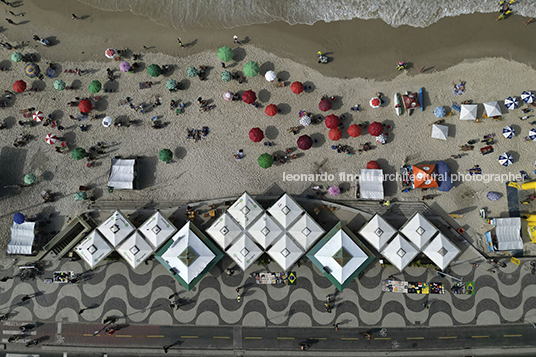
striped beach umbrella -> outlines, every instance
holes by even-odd
[[[503,132],[502,133],[504,138],[510,139],[514,137],[515,135],[515,131],[512,127],[508,126],[507,126],[503,128]]]
[[[177,87],[177,81],[174,79],[168,79],[166,83],[166,87],[170,90],[175,90]]]
[[[223,95],[224,100],[227,101],[232,101],[234,94],[232,92],[228,91],[226,91]]]
[[[509,97],[505,99],[504,103],[506,107],[510,110],[514,110],[514,109],[518,108],[519,104],[517,97]]]
[[[524,102],[528,104],[533,103],[535,99],[535,95],[530,91],[523,91],[521,97]]]
[[[376,141],[381,144],[382,144],[382,145],[386,143],[386,138],[387,138],[385,134],[381,133],[383,134],[381,134],[376,137]]]
[[[531,129],[528,136],[532,141],[536,141],[536,129]]]
[[[31,64],[26,65],[25,69],[25,73],[29,78],[33,78],[39,75],[40,71],[40,69],[38,65],[33,63],[29,63]]]
[[[504,166],[509,166],[512,164],[513,164],[513,156],[507,153],[504,153],[500,155],[498,159],[499,163]]]
[[[221,78],[224,82],[228,82],[232,79],[232,75],[229,71],[225,71],[221,73]]]
[[[371,98],[371,99],[369,103],[372,108],[376,108],[380,107],[381,103],[381,100],[379,98],[375,97]]]
[[[44,114],[40,111],[36,111],[33,115],[33,120],[37,122],[41,122],[44,118]]]
[[[51,133],[49,134],[47,134],[45,139],[47,143],[52,145],[56,143],[57,139],[57,136],[55,134]]]
[[[117,52],[116,50],[112,48],[108,48],[105,52],[105,56],[108,58],[112,59],[116,57],[117,57]]]

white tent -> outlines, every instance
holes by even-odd
[[[363,199],[380,200],[384,199],[383,176],[383,170],[379,169],[360,169],[359,178],[359,186],[360,198]]]
[[[156,250],[172,236],[177,230],[176,228],[164,215],[157,211],[157,212],[139,227],[138,229],[152,246]]]
[[[292,237],[301,247],[303,250],[307,251],[325,232],[319,224],[308,214],[306,213],[300,217],[287,231]]]
[[[263,251],[259,247],[250,237],[243,233],[236,241],[233,245],[231,245],[227,251],[227,253],[237,264],[244,271],[250,266],[259,258]]]
[[[432,129],[431,137],[443,140],[447,140],[448,134],[448,127],[443,125],[441,125],[433,124]]]
[[[99,231],[95,229],[75,248],[75,252],[88,263],[91,268],[94,268],[99,262],[105,258],[111,253],[113,252],[113,249],[107,242],[99,232]]]
[[[508,250],[523,250],[523,242],[521,236],[521,217],[514,217],[512,218],[494,218],[495,232],[498,243],[497,250],[501,251]]]
[[[214,240],[217,243],[225,250],[242,232],[241,228],[231,217],[226,211],[208,228],[207,227],[206,231]]]
[[[7,254],[17,254],[32,255],[32,247],[35,236],[35,222],[24,222],[20,224],[13,222],[11,226],[11,237],[8,243],[7,250]]]
[[[478,105],[474,104],[463,104],[465,105],[461,105],[460,116],[460,120],[476,120],[477,117]]]
[[[490,102],[484,103],[484,107],[486,112],[487,117],[491,117],[500,116],[502,115],[499,105],[497,101],[493,101],[495,102]]]
[[[440,233],[421,251],[426,255],[443,271],[450,263],[461,251],[442,234]]]
[[[174,242],[169,247],[160,257],[188,284],[200,274],[210,263],[216,256],[195,233],[190,228],[191,222],[187,222],[172,238]]]
[[[100,225],[97,228],[102,235],[110,242],[113,247],[117,246],[132,233],[135,229],[125,216],[119,211],[116,211],[105,221]]]
[[[341,285],[370,257],[340,228],[329,240],[314,256],[324,267],[324,269],[334,277]]]
[[[265,213],[256,221],[251,225],[247,231],[250,236],[264,249],[266,249],[281,235],[282,231],[280,227],[271,216]]]
[[[153,253],[153,249],[151,245],[143,238],[139,231],[135,231],[132,235],[116,248],[117,252],[135,269],[147,259]]]
[[[304,254],[303,250],[286,234],[284,234],[267,252],[281,268],[285,271],[292,267],[297,260]]]
[[[228,208],[227,212],[245,229],[254,222],[256,218],[262,214],[264,210],[246,191],[232,206]]]
[[[415,257],[419,251],[407,240],[400,234],[397,234],[393,239],[380,253],[395,266],[399,271],[403,271],[403,270]]]
[[[359,232],[359,234],[365,238],[377,251],[381,251],[381,250],[385,245],[393,236],[397,231],[387,222],[378,214],[376,214],[363,226]]]
[[[430,223],[427,219],[423,217],[420,213],[416,212],[402,227],[399,232],[401,233],[411,241],[418,249],[422,249],[425,244],[438,232],[438,229]]]
[[[288,228],[304,211],[299,205],[292,197],[285,193],[275,204],[267,210],[284,229]]]
[[[134,187],[135,173],[135,169],[136,163],[134,159],[111,159],[111,167],[108,184],[108,187],[112,187],[115,189],[128,189],[132,190]]]

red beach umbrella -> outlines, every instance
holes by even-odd
[[[384,129],[382,124],[377,122],[373,122],[368,128],[369,134],[373,136],[377,136],[381,134],[383,132],[383,128]]]
[[[271,104],[266,107],[265,112],[268,116],[275,116],[278,112],[278,108],[275,104]]]
[[[293,93],[298,94],[302,93],[304,89],[304,85],[301,82],[297,81],[291,84],[291,89]]]
[[[380,169],[380,166],[378,162],[376,161],[369,161],[367,164],[367,169]]]
[[[341,122],[339,118],[336,115],[332,114],[325,118],[325,124],[327,128],[332,129],[338,128]]]
[[[331,129],[329,132],[329,136],[331,140],[336,141],[338,141],[342,136],[342,131],[338,128],[334,128],[336,129]]]
[[[79,109],[81,113],[89,113],[93,108],[92,103],[87,99],[83,99],[79,104]]]
[[[264,133],[263,132],[260,128],[256,127],[257,128],[252,128],[249,133],[249,138],[254,142],[258,142],[262,141],[264,137]]]
[[[57,140],[57,136],[55,134],[51,133],[46,135],[45,139],[47,143],[53,145]]]
[[[329,110],[332,108],[332,104],[330,100],[326,98],[324,99],[322,99],[319,104],[319,109],[324,112]]]
[[[255,92],[252,91],[252,90],[248,90],[244,92],[242,96],[243,101],[247,104],[253,104],[256,100],[257,98]]]
[[[25,90],[27,86],[25,82],[22,80],[17,80],[13,85],[13,90],[17,93],[21,93]]]
[[[361,135],[362,130],[361,126],[358,126],[357,124],[353,124],[349,126],[348,130],[348,134],[352,137],[357,137]]]
[[[298,138],[297,143],[298,148],[299,148],[302,150],[307,150],[311,148],[313,144],[313,141],[310,136],[306,135],[303,135]]]
[[[37,122],[42,122],[40,121],[44,120],[44,116],[43,112],[39,111],[36,111],[33,115],[33,120]]]

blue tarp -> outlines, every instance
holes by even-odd
[[[450,168],[447,163],[443,162],[444,161],[440,161],[436,163],[437,180],[438,186],[438,190],[444,192],[448,192],[453,186],[452,179],[450,175],[451,171]]]

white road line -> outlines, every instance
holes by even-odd
[[[23,333],[19,330],[4,330],[1,332],[5,335],[18,335],[22,334],[27,335],[36,335],[37,333],[36,331],[32,331]]]
[[[57,324],[57,334],[61,334],[62,328],[62,324],[63,323],[59,322]]]

